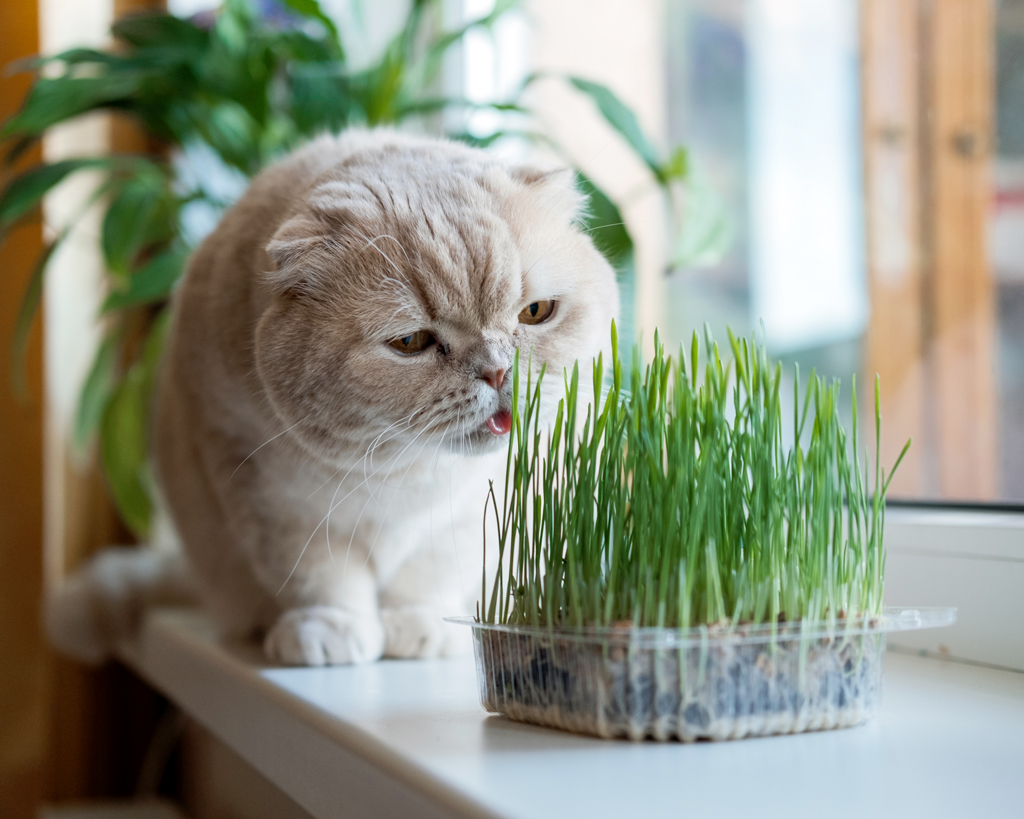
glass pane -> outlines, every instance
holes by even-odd
[[[1000,399],[999,440],[1002,482],[999,497],[1024,502],[1024,0],[1003,0],[998,5],[996,28],[996,97],[997,149],[994,161],[994,185],[990,232],[992,260],[998,288],[998,340]]]
[[[891,492],[894,497],[1024,502],[1024,0],[983,3],[929,3],[905,0],[670,0],[667,20],[668,142],[685,144],[692,150],[697,184],[692,209],[721,210],[729,239],[671,274],[661,326],[670,340],[683,340],[706,323],[722,339],[727,325],[748,332],[763,320],[768,346],[784,362],[844,379],[844,391],[857,373],[862,410],[869,410],[875,373],[882,375],[884,462],[891,463],[908,436],[915,442]]]

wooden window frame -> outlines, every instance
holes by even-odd
[[[868,247],[868,275],[872,311],[866,348],[866,371],[882,375],[883,411],[889,429],[899,431],[883,443],[883,459],[891,464],[906,437],[914,437],[921,455],[907,460],[894,480],[893,495],[937,496],[959,500],[993,500],[998,491],[995,291],[985,240],[990,206],[990,160],[994,129],[994,8],[991,0],[861,0],[863,133]]]

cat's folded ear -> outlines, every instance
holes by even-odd
[[[324,225],[315,219],[303,214],[291,218],[278,229],[267,246],[266,252],[275,269],[266,271],[264,281],[278,294],[308,292],[315,283],[316,271],[322,267],[318,258],[325,245]]]
[[[341,255],[358,252],[363,235],[373,235],[381,228],[377,201],[363,186],[331,180],[316,187],[309,195],[301,210],[283,223],[272,237],[265,250],[275,269],[267,271],[265,281],[276,293],[315,296],[337,270]]]
[[[562,187],[571,186],[573,173],[569,168],[563,166],[547,167],[529,164],[510,166],[509,176],[527,186],[561,185]]]
[[[582,216],[587,204],[586,197],[574,186],[578,175],[569,168],[563,166],[547,167],[531,164],[511,166],[508,170],[509,176],[535,193],[543,203],[565,217],[566,223],[576,221]]]

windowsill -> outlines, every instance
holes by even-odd
[[[1024,755],[1024,674],[894,653],[886,657],[884,705],[874,721],[854,729],[721,743],[668,744],[600,740],[520,724],[486,714],[479,705],[472,659],[429,662],[389,661],[363,666],[320,669],[270,667],[254,645],[220,645],[210,620],[195,610],[162,610],[148,615],[138,642],[123,649],[122,659],[316,817],[478,817],[733,816],[994,816],[1014,814],[1020,807],[1019,767]]]
[[[957,624],[947,628],[892,634],[889,644],[947,654],[969,661],[1024,671],[1024,599],[1019,592],[1024,585],[1024,513],[926,507],[894,507],[886,510],[885,531],[886,559],[885,600],[888,606],[957,606]]]

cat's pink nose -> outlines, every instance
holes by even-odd
[[[482,370],[479,376],[497,391],[499,391],[504,381],[506,369],[500,368],[496,369]]]

